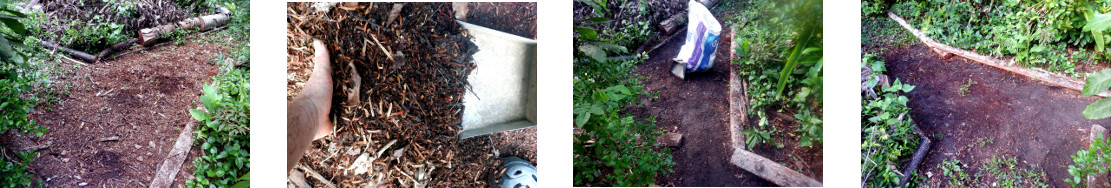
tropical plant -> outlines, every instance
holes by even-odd
[[[768,110],[793,111],[796,120],[801,126],[792,132],[797,133],[800,146],[811,146],[822,142],[822,61],[822,22],[820,1],[812,0],[772,1],[750,1],[734,22],[745,26],[737,28],[735,39],[741,40],[736,50],[739,58],[733,62],[741,64],[739,73],[749,85],[747,94],[751,100],[749,111],[753,116],[756,126],[741,131],[749,136],[746,142],[750,148],[762,142],[779,148],[784,146],[772,140],[770,136],[779,132],[774,126],[769,126]]]

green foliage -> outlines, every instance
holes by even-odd
[[[997,156],[992,156],[991,160],[986,164],[982,164],[979,169],[981,172],[986,172],[994,177],[993,185],[1006,188],[1017,187],[1050,187],[1046,182],[1046,180],[1044,172],[1034,170],[1019,168],[1017,159],[1015,157]]]
[[[958,94],[963,97],[964,96],[970,92],[970,87],[975,84],[978,83],[969,78],[967,81],[967,83],[961,86],[958,90]]]
[[[887,10],[890,6],[883,0],[865,0],[861,2],[861,9],[862,17],[881,16],[885,15]]]
[[[1099,72],[1091,74],[1087,79],[1084,87],[1082,90],[1082,94],[1088,96],[1095,95],[1108,90],[1111,86],[1111,69],[1106,69]],[[1092,103],[1086,107],[1082,114],[1085,118],[1092,119],[1103,119],[1111,116],[1111,98],[1104,98]]]
[[[944,161],[940,164],[938,164],[938,168],[942,169],[943,176],[947,177],[950,180],[947,182],[949,187],[971,187],[974,183],[971,178],[964,170],[968,168],[967,164],[962,163],[958,160],[953,159],[949,159]]]
[[[213,84],[204,86],[199,102],[208,110],[189,109],[190,114],[201,123],[194,132],[195,136],[195,144],[198,144],[205,155],[196,158],[193,164],[195,168],[194,175],[197,179],[186,182],[188,187],[207,187],[211,186],[224,187],[235,184],[240,181],[237,177],[242,177],[250,171],[250,141],[249,137],[250,97],[250,72],[240,68],[231,68],[226,74],[215,76]]]
[[[900,94],[912,91],[915,86],[903,84],[897,79],[888,88],[876,88],[880,84],[877,77],[873,76],[868,78],[866,83],[869,88],[878,89],[879,96],[874,99],[866,99],[862,101],[861,110],[862,115],[861,150],[862,173],[865,178],[864,182],[872,187],[895,187],[903,176],[899,170],[913,154],[919,143],[919,138],[915,133],[907,104],[908,98]],[[877,75],[886,71],[883,61],[875,60],[873,55],[867,53],[863,58],[861,66],[868,67]]]
[[[20,134],[33,134],[41,137],[48,127],[37,126],[33,121],[28,119],[27,114],[31,112],[35,103],[39,100],[35,95],[34,86],[40,79],[33,74],[35,66],[28,62],[28,51],[32,50],[25,45],[26,40],[25,36],[30,35],[29,30],[38,30],[29,28],[23,23],[28,16],[17,11],[6,1],[0,1],[0,53],[0,133],[9,130],[14,130]],[[27,172],[28,165],[36,154],[35,152],[16,153],[15,161],[10,161],[0,158],[0,187],[31,187],[33,174]]]
[[[1080,185],[1085,184],[1088,175],[1100,173],[1108,173],[1109,169],[1108,164],[1111,163],[1111,145],[1108,144],[1108,139],[1106,139],[1102,133],[1097,133],[1097,137],[1092,142],[1087,150],[1079,150],[1076,155],[1072,155],[1075,164],[1068,167],[1068,172],[1072,177],[1065,180],[1074,187]]]
[[[631,71],[636,64],[648,58],[643,53],[632,59],[601,62],[582,56],[576,56],[574,88],[574,108],[575,126],[584,131],[574,135],[574,156],[575,185],[611,186],[645,186],[653,184],[656,173],[671,173],[670,167],[675,164],[671,159],[669,149],[653,150],[657,145],[654,139],[665,133],[654,124],[654,117],[639,122],[633,115],[619,112],[629,103],[639,104],[639,99],[644,93],[639,77],[635,76]]]
[[[665,133],[654,124],[654,118],[639,120],[632,115],[620,112],[626,104],[639,104],[640,99],[645,93],[641,84],[641,78],[632,72],[638,63],[644,62],[648,58],[646,54],[636,54],[631,57],[611,60],[608,56],[615,54],[628,54],[626,45],[649,32],[648,23],[629,24],[625,30],[636,30],[633,32],[604,30],[607,19],[601,16],[610,11],[604,8],[606,1],[580,0],[593,8],[598,17],[578,21],[575,30],[574,79],[573,86],[574,124],[583,132],[574,134],[574,184],[580,186],[645,186],[654,184],[656,173],[670,173],[675,163],[671,160],[670,151],[665,148],[656,151],[657,144],[654,139]]]
[[[196,136],[195,141],[205,152],[204,156],[196,158],[194,162],[195,171],[193,172],[196,179],[188,182],[186,187],[249,187],[250,169],[250,141],[249,137],[250,97],[250,50],[249,45],[246,41],[234,43],[223,43],[234,46],[225,54],[218,54],[213,57],[214,61],[223,68],[226,73],[213,77],[214,83],[203,88],[204,95],[200,97],[199,101],[209,112],[191,109],[190,113],[194,118],[205,122],[194,132]],[[207,3],[220,3],[231,11],[232,17],[225,29],[209,36],[209,41],[219,41],[228,42],[227,38],[249,38],[249,1],[228,1],[216,0]],[[238,68],[234,64],[242,64],[248,66]]]
[[[64,45],[77,50],[93,53],[104,48],[129,39],[134,33],[124,31],[124,25],[112,22],[108,20],[100,15],[95,15],[93,19],[88,21],[72,20],[64,25],[65,29],[61,36],[47,37],[55,39]]]
[[[1078,76],[1074,62],[1090,62],[1107,57],[1102,55],[1086,59],[1070,58],[1067,48],[1077,47],[1083,51],[1090,46],[1093,51],[1102,51],[1103,47],[1110,40],[1103,40],[1109,36],[1100,29],[1093,29],[1100,26],[1099,13],[1111,9],[1111,2],[1082,0],[1020,1],[1009,0],[1003,1],[963,1],[919,0],[917,1],[905,1],[893,4],[891,10],[907,19],[908,23],[917,27],[930,37],[942,43],[965,49],[970,49],[995,56],[1014,56],[1014,60],[1028,67],[1038,67],[1053,71],[1061,71]]]
[[[822,13],[820,1],[808,0],[778,1],[759,0],[749,2],[742,10],[738,10],[739,14],[729,25],[738,25],[735,38],[739,43],[736,53],[741,57],[733,61],[741,66],[739,73],[749,85],[747,92],[751,100],[749,112],[755,117],[757,125],[743,131],[748,137],[747,144],[751,147],[759,143],[765,143],[779,147],[783,146],[771,140],[771,135],[778,132],[774,126],[769,126],[768,110],[793,111],[801,127],[793,132],[798,133],[800,145],[807,146],[821,143],[822,139],[822,62]]]

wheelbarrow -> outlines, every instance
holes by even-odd
[[[534,40],[479,26],[460,21],[456,21],[472,36],[472,40],[479,49],[472,57],[476,67],[468,76],[467,81],[469,86],[463,98],[464,109],[461,126],[460,139],[536,126],[536,82],[537,78],[536,57],[536,41]]]

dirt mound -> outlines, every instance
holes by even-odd
[[[312,62],[311,36],[321,38],[331,51],[334,86],[333,108],[331,112],[336,128],[334,135],[315,142],[299,165],[312,169],[342,187],[382,183],[398,186],[424,184],[436,187],[487,187],[494,170],[499,164],[489,136],[458,140],[458,134],[467,74],[474,68],[469,56],[477,51],[467,35],[456,23],[451,3],[403,3],[395,19],[389,19],[395,3],[340,3],[324,12],[317,12],[312,3],[289,3],[287,22],[291,39],[288,47],[289,61],[288,99],[292,98],[307,78]],[[346,90],[352,87],[352,71],[359,73],[360,80],[358,104],[345,106],[348,96]],[[354,169],[367,169],[368,173],[356,173]],[[310,178],[310,182],[319,182]]]

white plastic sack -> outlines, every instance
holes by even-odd
[[[722,29],[720,24],[708,9],[701,3],[695,0],[688,1],[689,8],[686,41],[682,47],[674,60],[683,65],[685,72],[689,73],[694,72],[701,72],[711,68],[713,65],[718,44],[718,40]]]

